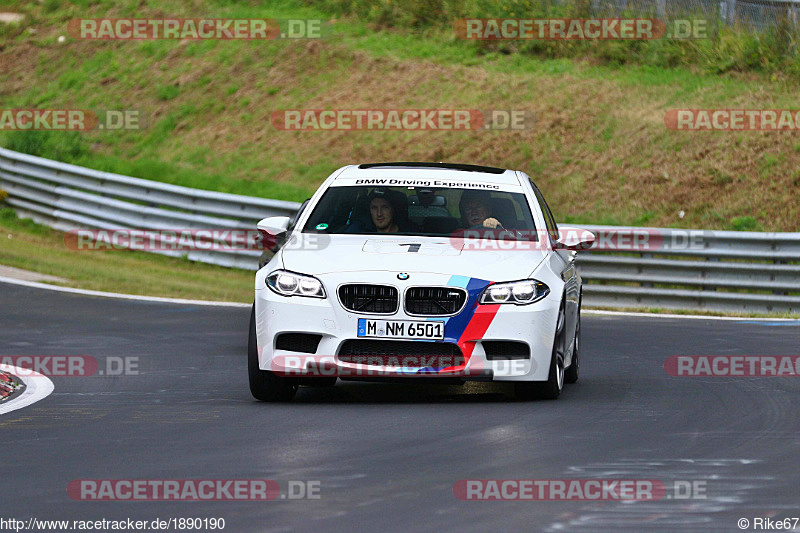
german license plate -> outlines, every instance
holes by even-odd
[[[392,320],[377,320],[361,318],[358,321],[358,337],[370,337],[404,339],[444,340],[444,321],[414,321]]]

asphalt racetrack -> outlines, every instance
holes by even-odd
[[[798,355],[799,322],[723,321],[673,318],[583,315],[582,380],[567,387],[558,401],[517,403],[504,385],[473,383],[463,386],[340,382],[334,389],[301,388],[293,404],[264,404],[251,399],[247,384],[246,355],[249,309],[139,302],[73,295],[0,283],[0,355],[82,355],[96,357],[102,370],[107,357],[137,358],[138,376],[52,377],[54,392],[40,402],[1,416],[0,518],[79,520],[191,517],[225,519],[225,532],[265,531],[376,530],[381,532],[418,530],[499,531],[739,531],[738,519],[800,517],[800,418],[798,414],[800,379],[789,377],[672,377],[663,367],[671,355]],[[319,498],[260,502],[75,501],[66,493],[69,482],[82,479],[272,479],[283,488],[292,480],[319,482]],[[461,501],[454,496],[453,485],[461,479],[654,479],[664,481],[668,494],[658,501]],[[683,498],[673,490],[675,482],[700,486],[703,497]]]

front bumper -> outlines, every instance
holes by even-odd
[[[261,369],[298,377],[332,376],[375,379],[449,377],[466,380],[523,381],[547,381],[561,295],[551,293],[544,299],[529,305],[478,305],[477,298],[489,280],[439,274],[413,273],[410,280],[399,280],[394,272],[383,271],[340,273],[317,276],[326,288],[326,299],[281,296],[266,288],[263,280],[272,269],[265,267],[256,275],[255,308],[259,365]],[[457,286],[467,289],[469,295],[466,305],[457,315],[450,317],[426,317],[431,320],[445,320],[445,339],[441,341],[411,341],[420,345],[420,354],[423,358],[429,342],[453,343],[459,347],[465,363],[440,367],[408,365],[409,358],[391,359],[384,364],[346,362],[337,357],[345,341],[358,339],[358,318],[423,321],[427,318],[407,315],[401,302],[398,311],[391,315],[375,315],[354,313],[342,307],[336,295],[336,288],[342,283],[361,283],[391,285],[396,287],[401,297],[408,286]],[[314,353],[304,353],[276,348],[276,338],[282,333],[301,333],[321,336]],[[524,359],[488,358],[484,341],[515,341],[527,344],[530,356]]]

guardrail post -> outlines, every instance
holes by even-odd
[[[776,290],[778,289],[771,291],[776,295],[788,295],[788,291],[784,290]],[[778,259],[773,262],[773,264],[780,265],[787,265],[789,261]],[[773,241],[773,249],[777,249],[777,243]],[[774,275],[772,275],[771,278],[774,279]]]
[[[736,0],[725,0],[725,22],[727,26],[732,26],[735,24],[735,20]]]
[[[716,257],[708,257],[707,260],[709,262],[720,262],[722,258]],[[708,286],[705,288],[714,291],[718,291],[718,288],[715,284],[714,286]]]
[[[653,283],[647,282],[640,282],[640,286],[645,287],[653,287]],[[651,258],[654,256],[650,253],[646,253],[644,252],[639,255],[643,258]],[[644,273],[640,271],[643,269],[639,269],[639,272],[643,274]]]

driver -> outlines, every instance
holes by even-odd
[[[375,188],[367,197],[364,205],[365,211],[359,210],[355,220],[347,225],[346,233],[397,233],[401,231],[406,231],[402,215],[405,195],[383,188]]]
[[[378,233],[396,233],[400,230],[395,220],[395,210],[391,202],[383,195],[377,195],[373,194],[369,204],[369,209],[372,220]]]
[[[491,197],[487,191],[473,190],[466,190],[461,195],[459,207],[462,219],[463,226],[467,229],[481,229],[485,228],[496,229],[504,229],[499,220],[491,216]]]

